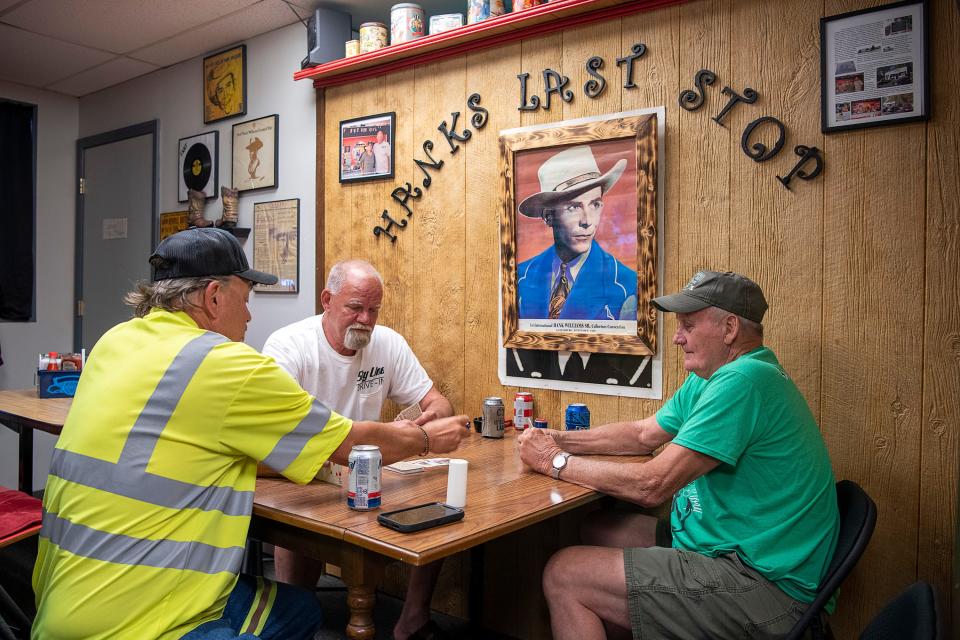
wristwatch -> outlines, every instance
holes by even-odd
[[[561,450],[552,460],[552,469],[551,474],[554,479],[558,479],[561,472],[566,466],[569,458],[572,454]]]

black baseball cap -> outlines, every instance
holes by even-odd
[[[747,277],[731,272],[700,271],[696,273],[680,292],[652,299],[652,303],[660,310],[677,313],[692,313],[711,306],[719,308],[760,324],[768,305],[760,287]]]
[[[155,268],[153,282],[174,278],[233,275],[258,284],[270,285],[278,283],[278,276],[250,269],[242,248],[236,238],[230,233],[222,229],[208,227],[204,228],[193,228],[176,233],[164,239],[150,257],[150,262]]]

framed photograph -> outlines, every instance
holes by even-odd
[[[278,185],[278,115],[276,114],[232,125],[232,174],[233,188],[240,192],[253,191],[261,189],[274,188]]]
[[[558,351],[511,348],[500,348],[499,353],[499,380],[502,385],[618,396],[651,399],[662,399],[662,354],[647,356],[624,354]]]
[[[266,202],[254,203],[254,244],[253,269],[276,275],[279,279],[277,284],[273,285],[256,284],[253,290],[265,292],[299,292],[299,198]]]
[[[651,302],[657,291],[658,179],[658,122],[664,110],[657,108],[502,131],[499,139],[502,198],[501,219],[502,334],[504,347],[545,350],[642,355],[656,355],[657,313]]]
[[[178,202],[186,202],[188,188],[203,192],[209,200],[218,198],[219,188],[218,163],[218,140],[219,132],[213,131],[178,140],[178,163],[176,173],[178,177]]]
[[[189,224],[189,211],[173,211],[159,214],[159,241],[173,234],[188,228]]]
[[[246,64],[246,45],[239,45],[227,50],[203,58],[203,107],[204,123],[208,124],[233,117],[246,115],[246,97],[247,87]]]
[[[389,112],[340,122],[340,183],[388,178],[394,177],[394,168],[393,161],[395,145],[395,112]]]
[[[927,0],[896,3],[823,18],[820,22],[821,44],[821,107],[822,129],[823,133],[929,119],[930,112],[928,22]]]

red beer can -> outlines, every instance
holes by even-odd
[[[515,396],[514,406],[515,410],[514,417],[514,426],[517,431],[521,431],[532,427],[533,413],[533,397],[531,393],[527,392],[517,392]]]

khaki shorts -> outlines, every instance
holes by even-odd
[[[698,640],[726,639],[783,638],[801,616],[807,605],[792,598],[751,568],[743,564],[735,553],[712,558],[693,552],[661,547],[623,549],[629,609],[633,638],[645,640],[664,638]],[[668,542],[669,529],[662,532],[658,526],[657,543]]]

